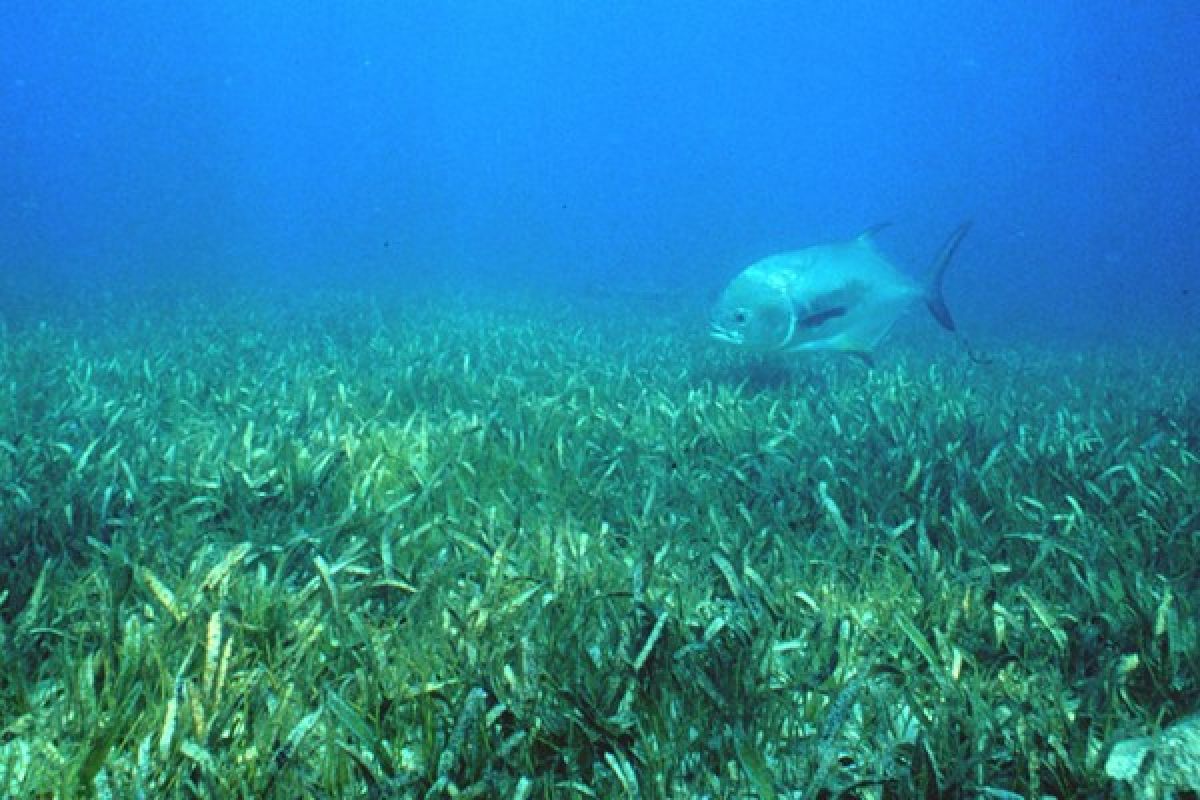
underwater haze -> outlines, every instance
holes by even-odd
[[[843,2],[177,2],[5,0],[0,15],[0,798],[449,798],[714,800],[1200,796],[1200,11],[1190,2]]]
[[[648,3],[206,3],[183,9],[140,3],[45,3],[16,0],[0,19],[0,237],[6,293],[45,279],[55,286],[193,286],[218,278],[282,284],[290,293],[329,282],[420,281],[432,274],[481,275],[497,285],[548,281],[571,290],[649,286],[708,301],[737,269],[767,253],[855,235],[876,222],[894,222],[882,245],[907,269],[921,274],[945,234],[964,218],[976,221],[967,250],[950,277],[948,293],[966,328],[1040,335],[1043,328],[1112,334],[1198,324],[1200,121],[1200,18],[1190,3],[908,3],[892,8],[866,2],[652,4]]]

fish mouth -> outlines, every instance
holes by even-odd
[[[736,345],[743,343],[743,336],[738,332],[714,323],[710,325],[709,333],[711,337],[717,340]]]

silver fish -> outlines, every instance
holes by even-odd
[[[767,257],[746,268],[725,288],[713,312],[710,333],[718,340],[758,350],[784,352],[830,350],[851,353],[869,361],[872,352],[907,308],[922,300],[941,327],[954,332],[955,324],[941,294],[945,270],[971,223],[963,223],[951,234],[932,265],[928,282],[924,287],[896,269],[877,249],[874,236],[887,225],[874,226],[852,241],[820,245]]]

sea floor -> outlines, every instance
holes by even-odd
[[[1200,342],[1112,342],[1085,347],[993,338],[976,342],[979,360],[931,325],[914,324],[883,348],[873,369],[847,357],[763,358],[706,340],[702,309],[682,312],[661,296],[581,302],[522,295],[466,298],[449,292],[383,298],[333,291],[286,303],[235,293],[219,301],[106,301],[86,313],[7,322],[0,332],[0,797],[583,797],[709,798],[1159,796],[1197,787],[1190,715],[1200,711]]]

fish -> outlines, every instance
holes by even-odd
[[[942,328],[955,333],[956,325],[943,297],[942,285],[946,269],[971,225],[965,221],[952,232],[933,262],[924,286],[898,269],[877,249],[876,236],[887,224],[872,226],[853,240],[822,244],[766,257],[745,268],[723,289],[710,318],[710,336],[720,341],[758,351],[789,353],[809,351],[835,351],[851,354],[873,364],[873,352],[907,310],[922,302]]]

